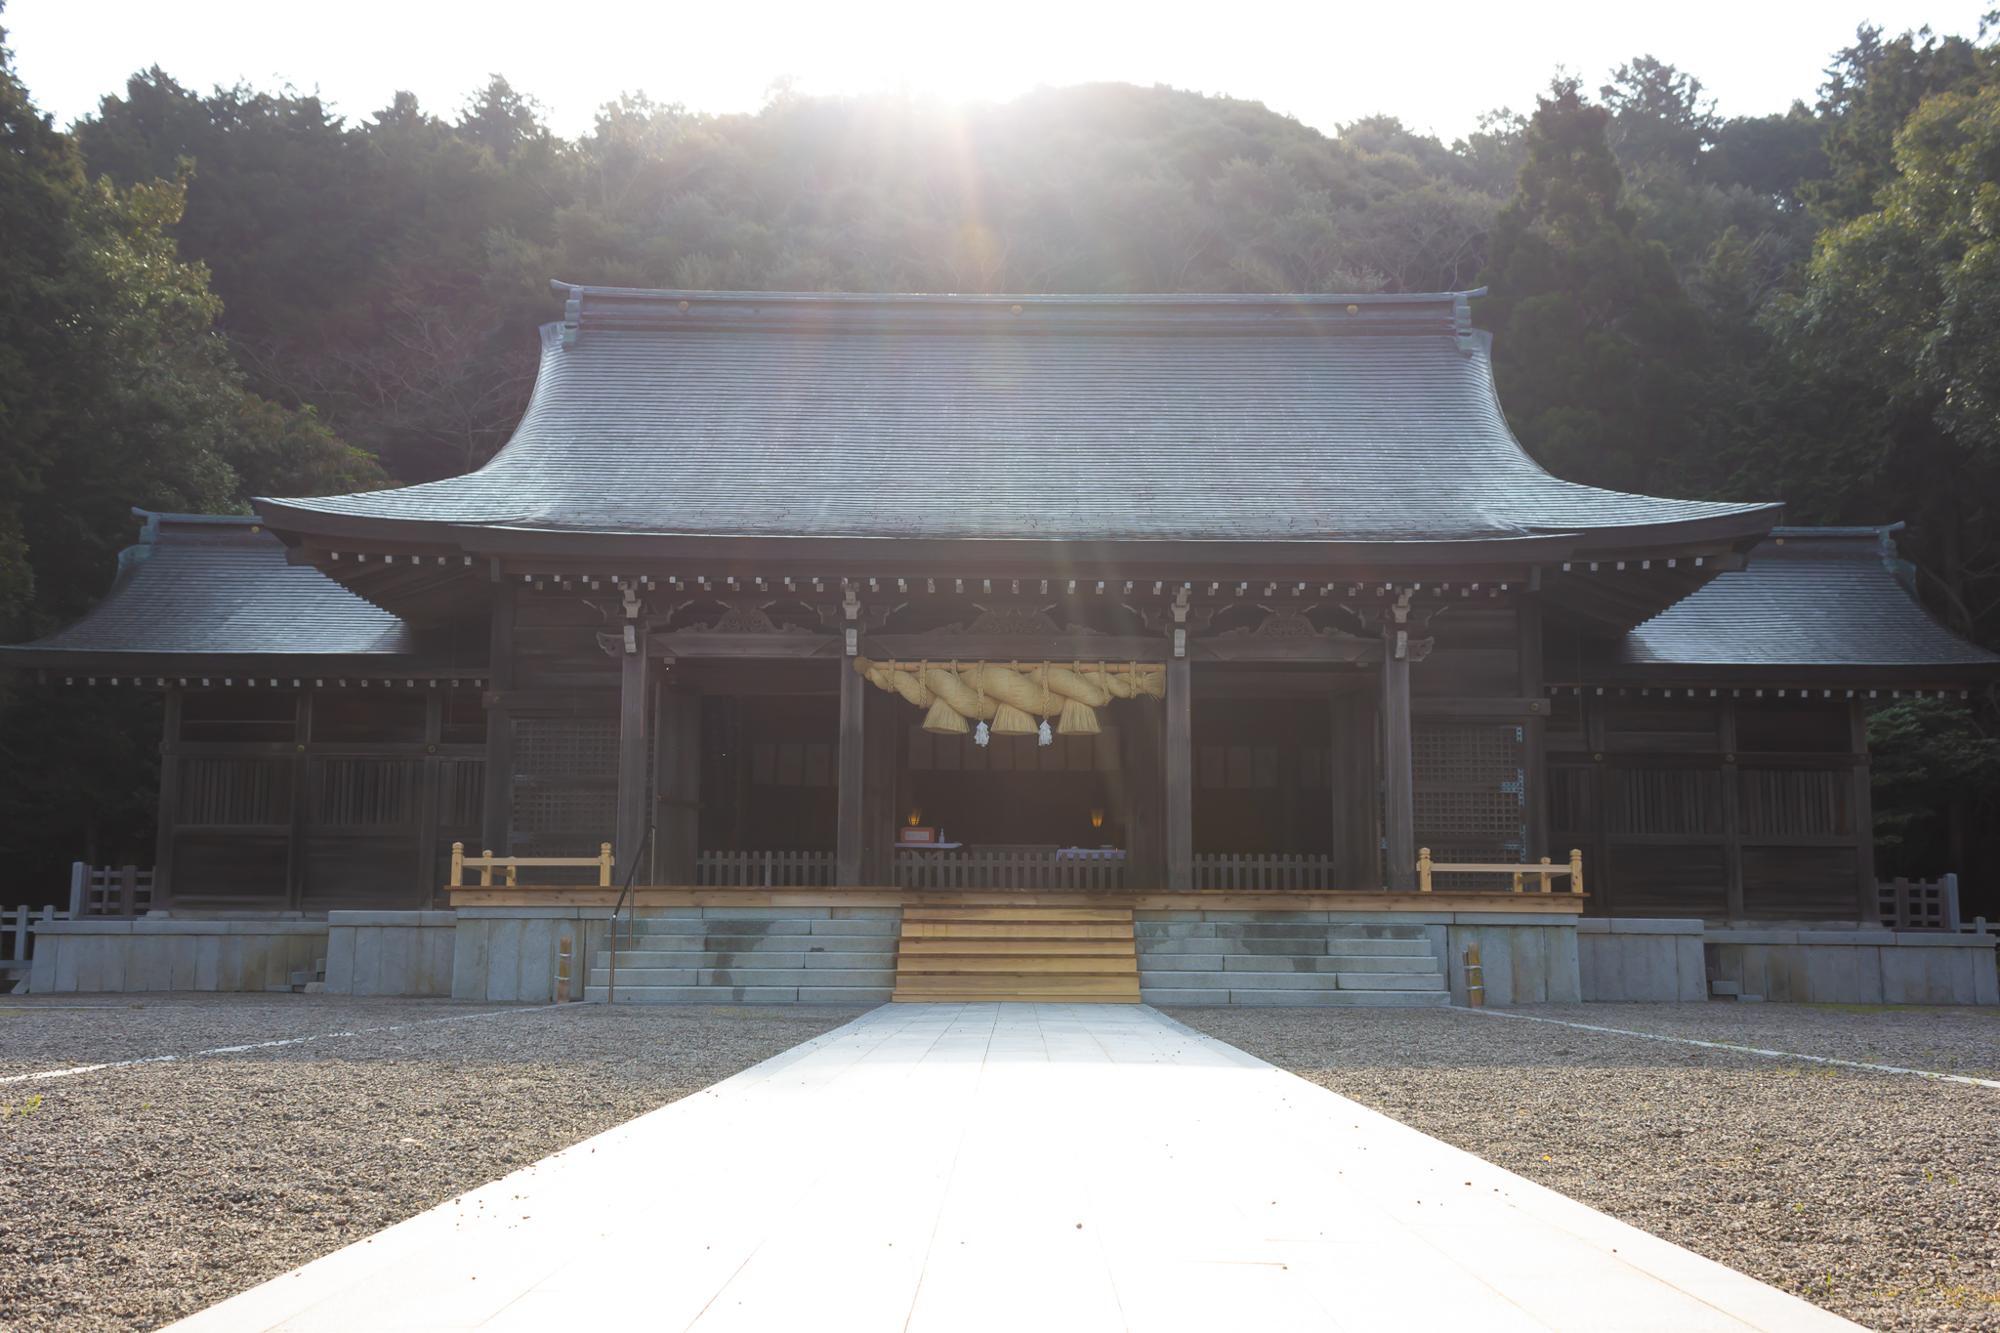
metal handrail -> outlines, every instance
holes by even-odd
[[[606,1001],[607,1006],[615,1002],[619,912],[627,906],[639,865],[644,861],[654,839],[658,822],[656,818],[650,822],[637,854],[633,856],[608,923],[608,944],[609,952]],[[628,911],[627,922],[632,919]]]

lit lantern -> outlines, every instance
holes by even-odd
[[[1092,808],[1089,812],[1090,822],[1093,829],[1102,829],[1105,811],[1101,808]]]

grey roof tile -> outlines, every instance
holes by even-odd
[[[288,563],[283,545],[252,518],[154,514],[137,511],[146,520],[140,543],[121,552],[119,572],[112,589],[88,614],[65,628],[33,643],[0,649],[10,665],[32,666],[38,654],[53,657],[92,653],[217,655],[246,654],[397,656],[415,652],[413,633],[400,619],[367,602],[313,568]]]
[[[1368,297],[902,298],[570,290],[569,321],[544,328],[542,366],[530,406],[509,444],[480,471],[438,482],[341,497],[259,502],[269,520],[308,532],[314,514],[550,531],[688,535],[1060,540],[1443,541],[1610,529],[1775,512],[1775,506],[1654,499],[1557,480],[1528,458],[1505,426],[1484,336],[1469,330],[1462,296]]]
[[[1896,557],[1891,528],[1780,528],[1751,551],[1746,569],[1722,574],[1676,605],[1625,634],[1599,668],[1601,673],[1637,678],[1664,667],[1993,668],[2000,657],[1963,639],[1932,619],[1904,585],[1907,568]]]

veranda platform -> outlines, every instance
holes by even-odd
[[[1441,1143],[1139,1006],[894,1005],[182,1321],[179,1330],[550,1327],[960,1329],[1462,1328],[1501,1329],[1830,1329],[1856,1326]]]

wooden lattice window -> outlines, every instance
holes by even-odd
[[[1838,836],[1852,833],[1851,805],[1852,773],[1846,770],[1793,768],[1745,768],[1739,772],[1738,787],[1742,832],[1749,836]]]
[[[1605,832],[1616,834],[1642,836],[1717,835],[1722,832],[1722,782],[1719,768],[1635,767],[1617,767],[1610,772],[1606,803]]]
[[[511,814],[512,842],[517,849],[543,855],[581,855],[595,850],[597,843],[610,837],[616,820],[618,724],[615,718],[572,717],[532,718],[513,719],[514,769]]]
[[[357,757],[325,757],[312,760],[313,822],[323,827],[373,827],[413,823],[417,816],[416,802],[423,761],[415,759],[388,759]]]
[[[192,826],[268,826],[288,824],[291,817],[293,763],[283,758],[239,757],[185,757],[180,763],[177,823]]]
[[[1418,724],[1412,732],[1415,827],[1419,844],[1430,847],[1435,858],[1442,861],[1518,861],[1526,858],[1525,741],[1520,725],[1468,722]]]
[[[442,828],[477,828],[482,818],[485,760],[481,758],[441,760],[438,765],[438,821]]]

